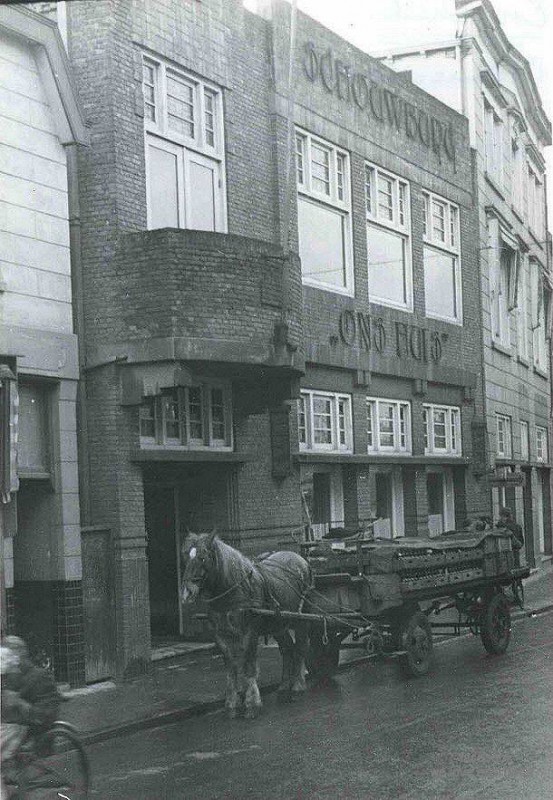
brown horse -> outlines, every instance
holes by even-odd
[[[283,662],[282,683],[278,689],[289,697],[305,690],[305,656],[308,643],[308,633],[306,624],[283,620],[278,611],[301,611],[305,594],[311,585],[311,570],[305,559],[293,552],[286,551],[276,552],[254,562],[232,547],[219,539],[215,534],[200,534],[188,533],[181,546],[183,566],[181,593],[183,603],[191,603],[199,597],[208,604],[208,618],[214,632],[215,641],[222,651],[227,669],[226,706],[229,716],[235,717],[240,709],[243,693],[244,713],[249,719],[257,716],[262,704],[257,682],[258,674],[258,639],[260,635],[272,635],[278,643]],[[248,611],[257,608],[274,610],[274,615],[261,617]]]

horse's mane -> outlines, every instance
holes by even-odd
[[[255,569],[253,562],[246,556],[217,537],[214,537],[212,546],[215,558],[215,573],[214,577],[217,582],[217,588],[221,590],[226,590],[232,586],[244,581]]]

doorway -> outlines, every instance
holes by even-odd
[[[374,524],[374,536],[381,538],[394,538],[404,536],[405,529],[404,524],[404,506],[403,477],[400,467],[394,467],[387,470],[378,470],[375,475],[375,510],[377,519]]]
[[[180,633],[179,592],[178,542],[176,520],[176,508],[175,487],[145,486],[144,493],[149,586],[150,610],[150,622],[152,636],[175,636]]]
[[[452,475],[450,470],[445,469],[427,472],[427,481],[428,524],[429,536],[437,536],[447,530],[453,530],[455,526],[454,492]]]

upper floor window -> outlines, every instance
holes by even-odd
[[[194,386],[178,387],[166,390],[159,395],[146,398],[139,410],[139,422],[140,440],[142,445],[159,445],[197,449],[207,448],[232,449],[232,414],[230,388],[228,385],[203,383]]]
[[[461,293],[460,245],[459,222],[459,210],[457,206],[430,193],[423,192],[424,275],[425,279],[425,299],[427,315],[454,322],[462,322]]]
[[[148,225],[150,229],[174,227],[213,231],[224,231],[226,226],[224,175],[224,141],[222,95],[217,87],[155,59],[143,57],[143,86],[146,139],[146,166]]]
[[[412,309],[412,273],[410,249],[410,201],[409,184],[398,177],[368,162],[365,166],[365,192],[367,223],[368,271],[369,285],[369,301],[405,309]]]
[[[524,154],[524,149],[520,141],[519,135],[516,129],[513,129],[513,134],[511,140],[511,156],[512,178],[512,200],[514,208],[522,215],[524,211],[524,179],[525,181],[524,170],[525,163]]]
[[[511,345],[511,311],[517,306],[517,292],[519,257],[518,251],[514,250],[500,239],[498,256],[492,269],[491,310],[492,338],[506,347]]]
[[[412,452],[411,437],[411,408],[408,402],[367,397],[366,402],[368,451],[380,453],[408,453]]]
[[[496,414],[496,453],[499,458],[510,459],[512,458],[512,435],[511,418],[507,416],[499,414]]]
[[[349,156],[345,151],[305,131],[297,129],[295,137],[296,157],[296,174],[298,194],[298,233],[303,283],[345,294],[353,295],[353,266],[351,220],[351,202]]]
[[[423,408],[424,422],[424,433],[425,455],[441,454],[446,455],[462,455],[460,408],[453,406],[448,406],[425,404]]]
[[[351,397],[347,394],[341,394],[312,390],[302,391],[298,405],[298,429],[300,449],[327,451],[338,451],[353,452],[353,443]]]
[[[549,310],[550,294],[545,285],[541,264],[535,259],[530,259],[531,285],[532,322],[533,344],[533,356],[534,366],[545,372],[548,368],[548,336],[547,321],[549,317]]]
[[[48,385],[40,382],[20,380],[18,388],[19,394],[19,427],[17,453],[17,471],[21,477],[44,477],[49,475],[51,471],[51,462],[50,439],[51,434],[50,393]]]
[[[545,202],[543,184],[543,178],[528,164],[527,181],[528,222],[528,225],[541,242],[544,238],[544,204]]]
[[[548,462],[548,433],[546,428],[538,426],[536,426],[536,460],[540,462]]]
[[[520,456],[522,461],[529,461],[529,427],[527,421],[520,421]]]
[[[517,347],[519,357],[525,361],[528,359],[529,342],[528,329],[528,272],[526,266],[526,259],[523,255],[519,253],[519,266],[518,287],[517,310]]]
[[[503,131],[502,121],[499,115],[489,101],[484,97],[484,133],[485,155],[485,166],[487,173],[499,183],[502,181],[503,155],[503,147],[502,143]]]

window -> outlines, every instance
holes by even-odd
[[[424,404],[423,408],[425,455],[439,454],[456,455],[462,455],[460,417],[460,408],[451,406],[431,405]]]
[[[412,309],[412,276],[410,250],[410,204],[408,183],[372,164],[365,164],[365,192],[367,223],[368,269],[369,277],[369,300],[373,302],[405,309]]]
[[[528,277],[525,260],[520,254],[520,272],[518,282],[517,322],[517,344],[519,357],[525,361],[528,360],[529,341],[528,332],[528,289],[527,287]]]
[[[548,333],[547,328],[547,321],[549,314],[549,304],[550,298],[549,293],[546,289],[541,264],[535,259],[530,260],[532,312],[533,355],[534,366],[544,372],[548,371],[547,346]]]
[[[18,389],[19,393],[19,425],[17,455],[17,469],[20,476],[25,477],[39,477],[47,476],[51,470],[49,438],[50,434],[49,396],[48,386],[40,383],[20,381]]]
[[[411,426],[410,403],[405,402],[367,397],[366,403],[368,451],[379,453],[411,453]]]
[[[546,428],[542,427],[536,426],[536,460],[539,462],[548,462],[548,433]]]
[[[160,445],[172,447],[185,447],[189,449],[215,448],[232,449],[232,417],[230,387],[207,384],[201,384],[194,386],[181,387],[165,390],[159,395],[146,398],[139,409],[139,429],[141,445]]]
[[[520,421],[520,452],[522,461],[529,461],[529,429],[528,422],[524,421]]]
[[[497,437],[496,448],[496,453],[499,458],[510,459],[512,458],[512,439],[511,418],[507,416],[496,414],[496,433]]]
[[[541,242],[544,238],[544,201],[543,180],[532,167],[528,164],[527,185],[528,215],[528,225]]]
[[[484,98],[484,126],[485,160],[485,166],[487,173],[499,183],[501,183],[502,177],[502,162],[503,158],[502,145],[502,138],[503,134],[501,118],[488,101]]]
[[[224,148],[222,97],[219,89],[154,59],[143,58],[143,88],[146,137],[146,161],[148,228],[175,227],[212,231],[225,231]]]
[[[500,239],[499,256],[495,264],[495,269],[492,275],[491,310],[492,334],[493,339],[509,348],[511,344],[511,311],[517,306],[517,278],[519,254]]]
[[[423,222],[425,290],[426,315],[450,321],[462,322],[461,298],[461,273],[459,259],[460,245],[459,222],[459,211],[458,207],[434,195],[423,192]]]
[[[312,391],[302,391],[298,406],[299,449],[329,451],[341,451],[352,452],[353,448],[351,396],[326,392]]]
[[[298,194],[298,231],[303,283],[349,295],[353,295],[353,267],[351,221],[351,202],[348,154],[331,144],[298,129],[296,133],[296,174]]]
[[[513,207],[522,215],[524,212],[524,170],[525,164],[524,155],[524,151],[520,141],[520,137],[516,129],[513,129],[513,135],[511,141],[512,186],[512,197]]]

